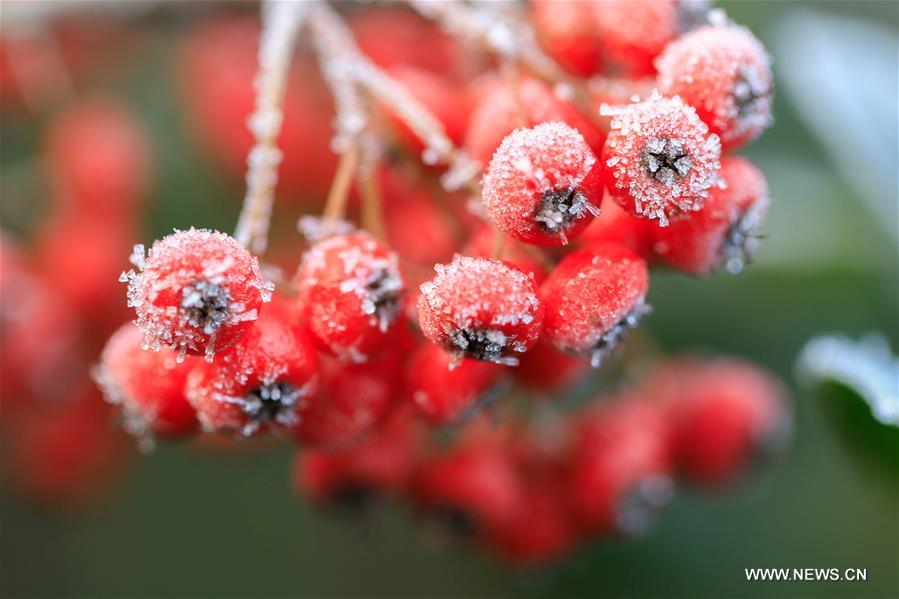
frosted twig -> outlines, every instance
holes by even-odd
[[[267,0],[262,6],[262,31],[258,54],[258,69],[255,82],[256,96],[255,110],[248,120],[248,126],[254,136],[255,143],[247,158],[248,169],[246,177],[247,187],[242,209],[235,232],[235,238],[256,253],[263,253],[266,247],[275,189],[278,177],[277,169],[283,155],[277,146],[277,139],[283,123],[283,104],[288,73],[297,35],[304,17],[308,14],[309,3],[288,1]]]
[[[444,163],[450,167],[443,179],[444,186],[450,189],[457,189],[472,183],[479,172],[480,166],[454,145],[447,135],[441,122],[404,87],[371,62],[358,48],[347,26],[327,4],[316,4],[310,16],[309,24],[324,72],[334,90],[337,106],[338,142],[348,134],[356,135],[368,120],[355,96],[354,83],[392,111],[426,146],[421,160],[429,164]]]

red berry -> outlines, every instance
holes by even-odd
[[[382,421],[396,404],[402,383],[400,355],[392,353],[363,364],[341,364],[334,358],[322,357],[320,367],[321,375],[316,393],[304,401],[298,412],[299,421],[294,428],[294,438],[302,445],[331,447],[349,442],[372,429]]]
[[[469,539],[474,538],[488,539],[520,512],[526,493],[513,461],[503,448],[493,443],[468,441],[460,443],[448,451],[431,456],[421,464],[414,479],[412,493],[417,506],[431,524],[457,538]]]
[[[157,349],[164,345],[183,353],[204,353],[209,361],[214,354],[233,345],[253,324],[258,317],[262,303],[269,301],[272,287],[262,279],[258,260],[233,238],[221,232],[192,228],[186,231],[178,231],[155,242],[145,258],[143,245],[135,246],[131,262],[140,270],[124,274],[122,280],[128,282],[128,303],[137,313],[136,323],[144,332],[151,347]]]
[[[620,207],[616,202],[607,199],[603,201],[601,214],[588,226],[578,239],[580,245],[587,249],[598,244],[614,243],[627,248],[640,256],[647,257],[651,254],[653,238],[653,234],[658,230],[651,221],[633,216]]]
[[[437,425],[465,421],[482,407],[491,403],[497,396],[496,384],[502,371],[496,364],[466,359],[459,360],[437,346],[425,343],[421,346],[412,357],[407,369],[407,391],[418,411],[430,422]]]
[[[560,122],[542,123],[530,129],[517,129],[507,136],[493,156],[483,180],[483,200],[486,211],[498,228],[517,239],[538,245],[554,245],[565,244],[580,233],[598,214],[603,191],[601,168],[595,156],[578,131]]]
[[[156,352],[143,350],[144,337],[142,331],[131,323],[127,323],[118,329],[105,345],[95,377],[105,394],[107,401],[121,407],[126,431],[140,438],[150,439],[153,434],[165,437],[177,437],[192,433],[196,428],[197,422],[195,413],[185,397],[185,385],[188,373],[194,366],[193,360],[178,362],[176,352],[166,349]]]
[[[449,265],[435,265],[436,276],[430,282],[422,284],[418,307],[419,323],[426,338],[458,356],[516,366],[518,361],[514,354],[524,352],[535,343],[541,330],[544,310],[532,277],[511,265],[497,260],[467,257],[456,255]]]
[[[458,92],[445,77],[423,69],[406,66],[396,66],[388,70],[390,77],[406,88],[425,108],[433,114],[443,127],[445,134],[457,145],[461,144],[465,134],[468,116],[467,103],[459,101]],[[407,146],[419,153],[425,151],[425,145],[389,107],[383,107],[398,135]]]
[[[644,303],[650,281],[646,265],[639,256],[620,246],[607,244],[573,252],[563,259],[542,286],[541,292],[546,308],[546,317],[544,325],[544,338],[559,350],[580,355],[589,353],[593,367],[598,367],[604,357],[616,347],[620,339],[631,329],[637,326],[641,316],[649,310]]]
[[[599,129],[572,106],[561,99],[542,83],[534,79],[524,77],[517,85],[517,89],[505,79],[497,78],[477,87],[478,97],[470,118],[466,136],[465,147],[474,159],[486,166],[505,137],[517,128],[534,126],[543,122],[554,121],[564,122],[578,130],[592,150],[598,154],[602,147],[604,136]]]
[[[601,41],[593,25],[594,3],[589,1],[561,2],[553,0],[535,0],[531,5],[531,17],[540,43],[557,62],[569,71],[579,76],[588,77],[598,73],[602,67]]]
[[[298,424],[300,411],[317,390],[319,376],[319,365],[312,341],[296,322],[293,314],[284,300],[280,300],[265,311],[255,323],[230,349],[222,353],[214,363],[201,363],[189,374],[186,391],[187,399],[196,411],[200,423],[205,430],[250,436]]]
[[[422,431],[416,424],[409,410],[401,410],[391,417],[381,430],[351,446],[334,450],[307,450],[297,453],[294,469],[294,483],[300,493],[316,503],[348,509],[354,512],[365,511],[376,501],[385,495],[398,495],[406,489],[415,467],[422,439]]]
[[[676,97],[670,99],[654,95],[645,101],[617,108],[604,107],[603,114],[612,115],[611,128],[603,152],[603,157],[606,188],[615,201],[632,214],[658,220],[661,226],[666,226],[668,221],[701,207],[711,187],[717,183],[717,172],[719,168],[720,141],[697,116],[695,110]]]
[[[145,134],[140,125],[124,106],[111,99],[96,98],[75,103],[57,116],[51,123],[44,144],[44,161],[50,180],[56,185],[56,197],[75,210],[119,214],[131,212],[147,192],[151,171],[151,153]]]
[[[660,408],[643,400],[629,396],[604,400],[601,404],[576,418],[568,485],[568,491],[572,509],[582,525],[597,533],[621,532],[635,534],[643,532],[650,523],[653,515],[670,499],[672,487],[669,475],[671,457],[669,452],[667,422]]]
[[[765,222],[768,205],[768,188],[763,174],[748,160],[735,156],[722,158],[720,176],[726,185],[725,189],[713,188],[702,209],[689,218],[673,222],[669,227],[653,231],[654,241],[653,250],[667,263],[686,272],[699,275],[706,274],[723,266],[729,271],[736,273],[752,258],[758,245],[758,239]]]
[[[592,5],[594,33],[600,40],[602,56],[609,72],[620,74],[650,75],[654,73],[653,60],[682,30],[688,28],[703,17],[705,3],[700,2],[697,10],[693,6],[695,2],[672,0],[600,0],[586,3]]]
[[[528,388],[542,393],[549,397],[566,389],[579,380],[588,368],[588,362],[582,357],[569,355],[561,352],[541,338],[529,351],[522,356],[519,366],[513,372],[516,382]]]
[[[320,346],[344,361],[362,363],[385,347],[399,318],[404,285],[396,255],[370,234],[363,232],[335,236],[317,243],[305,253],[297,275],[298,305],[311,333]]]
[[[779,382],[753,365],[737,360],[715,360],[683,359],[674,361],[655,375],[647,384],[647,392],[659,397],[667,406],[673,434],[672,441],[678,468],[693,481],[710,486],[719,486],[732,482],[752,465],[753,461],[781,448],[789,434],[790,420],[783,389]]]
[[[429,71],[443,76],[452,71],[457,60],[458,51],[455,40],[446,34],[438,27],[412,11],[395,4],[368,7],[349,16],[349,22],[361,51],[376,64],[382,67],[409,66]]]
[[[694,107],[698,115],[721,140],[724,150],[731,150],[756,138],[772,121],[772,76],[769,57],[760,41],[746,28],[728,24],[723,26],[706,26],[691,32],[669,45],[656,62],[659,70],[658,86],[661,93],[672,96],[677,95],[686,103]]]

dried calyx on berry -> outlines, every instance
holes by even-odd
[[[606,189],[615,201],[633,215],[658,220],[660,226],[667,226],[668,222],[680,217],[689,217],[689,213],[700,209],[711,188],[718,183],[719,158],[721,150],[720,141],[699,118],[693,108],[683,103],[679,97],[663,98],[656,93],[645,101],[618,107],[602,106],[601,113],[612,117],[610,133],[603,151]]]
[[[419,323],[426,338],[461,358],[465,357],[508,365],[518,365],[516,354],[526,352],[536,341],[541,329],[544,309],[537,292],[532,276],[507,263],[497,260],[467,257],[456,255],[449,265],[435,265],[436,277],[422,286],[418,307]]]
[[[625,248],[614,244],[602,244],[568,254],[542,285],[541,292],[546,308],[543,338],[559,350],[575,354],[590,356],[592,366],[599,367],[606,356],[616,348],[627,333],[638,325],[641,317],[649,311],[645,301],[649,283],[647,267],[643,259]]]
[[[261,304],[270,300],[273,285],[263,280],[258,261],[232,237],[220,232],[192,228],[186,231],[178,231],[155,242],[145,257],[143,245],[135,245],[131,261],[137,269],[122,274],[121,281],[128,283],[128,303],[137,313],[136,323],[144,332],[146,345],[155,350],[168,346],[179,352],[179,360],[186,354],[204,354],[209,362],[216,353],[233,345],[258,318]]]
[[[485,209],[498,228],[516,239],[539,245],[555,245],[564,244],[577,235],[599,214],[599,205],[602,199],[602,181],[600,164],[580,133],[563,122],[542,123],[530,129],[518,129],[506,137],[492,158],[484,178],[483,198]]]

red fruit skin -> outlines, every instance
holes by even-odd
[[[297,305],[308,328],[319,346],[345,362],[363,363],[387,346],[400,318],[402,296],[405,291],[405,283],[399,269],[397,256],[370,234],[362,232],[328,238],[314,245],[304,256],[296,277],[298,293]]]
[[[488,399],[502,372],[502,368],[496,364],[475,360],[463,359],[453,368],[454,358],[438,346],[426,343],[419,347],[412,357],[407,367],[406,392],[417,411],[428,422],[433,425],[442,425],[462,421],[472,414]]]
[[[56,198],[72,211],[87,211],[95,215],[132,215],[138,203],[148,193],[152,172],[152,152],[142,126],[124,105],[111,98],[98,97],[75,102],[53,118],[43,143],[43,161],[46,174],[53,184]]]
[[[604,62],[608,72],[612,74],[648,75],[654,74],[653,60],[679,32],[676,0],[600,0],[596,2],[588,2],[593,8],[593,34],[599,38]]]
[[[336,359],[324,356],[320,360],[321,377],[317,393],[307,399],[299,410],[299,421],[293,428],[294,439],[302,446],[315,447],[332,447],[343,446],[375,428],[388,416],[399,400],[402,383],[402,362],[399,354],[392,353],[363,364],[341,364]]]
[[[423,440],[422,431],[414,419],[411,410],[399,410],[377,431],[353,445],[335,450],[307,450],[297,453],[293,474],[295,487],[301,495],[318,504],[338,504],[356,494],[363,494],[362,499],[376,499],[382,496],[398,496],[406,492],[416,465]]]
[[[581,233],[598,213],[603,194],[603,182],[601,165],[578,131],[560,122],[548,122],[531,128],[515,130],[506,137],[492,157],[483,180],[483,204],[487,213],[499,229],[516,239],[536,245],[563,245]]]
[[[97,390],[85,380],[84,391],[76,391],[63,404],[52,407],[35,406],[17,415],[15,427],[10,427],[4,437],[4,461],[10,487],[30,500],[49,508],[65,510],[77,510],[97,503],[106,497],[114,483],[120,476],[130,455],[126,436],[112,427],[110,409],[101,399]]]
[[[437,275],[429,282],[422,285],[418,306],[419,323],[425,338],[449,351],[467,357],[511,365],[517,365],[515,354],[524,352],[535,343],[542,327],[544,309],[532,278],[509,263],[481,258],[475,258],[456,255],[450,265],[435,265]]]
[[[517,128],[534,126],[542,122],[555,121],[563,122],[578,130],[596,155],[601,151],[605,138],[603,132],[573,107],[559,98],[544,84],[534,79],[522,78],[516,91],[503,77],[490,81],[479,84],[476,88],[477,100],[470,117],[464,146],[473,158],[484,165],[488,164],[495,151],[507,135]]]
[[[412,497],[419,510],[438,525],[449,529],[450,533],[463,537],[489,539],[499,530],[510,523],[513,517],[521,511],[525,496],[525,488],[510,456],[500,447],[492,443],[474,442],[463,442],[446,452],[429,456],[422,461],[413,480]]]
[[[560,65],[573,74],[582,77],[589,77],[599,73],[602,69],[601,39],[597,36],[592,22],[594,9],[592,2],[579,1],[575,2],[559,2],[552,0],[537,0],[531,3],[531,18],[541,45]]]
[[[571,253],[562,260],[540,289],[546,308],[543,337],[546,341],[561,351],[578,355],[603,351],[604,337],[642,306],[648,290],[649,276],[645,262],[638,256],[625,248],[613,244],[597,245],[589,250],[579,250]]]
[[[664,411],[659,406],[636,397],[624,396],[605,400],[573,421],[573,443],[568,472],[567,491],[571,509],[581,526],[596,534],[629,533],[642,532],[654,510],[663,506],[671,492],[669,475],[672,466],[668,426]]]
[[[320,366],[311,338],[297,323],[296,317],[287,301],[280,299],[267,307],[260,317],[232,348],[218,356],[214,363],[199,362],[187,378],[186,397],[196,411],[198,419],[204,430],[248,437],[295,425],[298,421],[299,413],[307,399],[315,395],[320,379]],[[281,385],[285,400],[280,401],[268,411],[253,413],[253,401],[259,401],[261,390]]]
[[[725,189],[713,188],[702,209],[692,214],[690,218],[673,222],[668,228],[652,230],[654,253],[669,265],[692,275],[706,275],[723,266],[727,266],[729,270],[738,271],[751,257],[757,244],[757,237],[764,225],[768,204],[768,187],[763,173],[748,160],[738,156],[726,156],[721,159],[720,177],[726,185]]]
[[[734,25],[706,26],[690,32],[668,46],[656,61],[659,71],[658,85],[661,93],[670,96],[677,95],[696,109],[698,115],[721,140],[723,149],[731,151],[753,140],[772,123],[772,98],[773,78],[769,58],[762,44],[748,29]]]
[[[258,316],[262,303],[269,300],[271,286],[262,279],[258,260],[233,238],[220,232],[194,228],[184,231],[178,231],[154,243],[145,259],[141,256],[144,246],[136,246],[132,260],[140,270],[127,273],[129,306],[135,307],[138,325],[144,332],[152,349],[164,346],[194,354],[206,353],[207,359],[233,345],[251,327]],[[209,313],[217,309],[213,305],[215,298],[225,302],[221,310],[224,320],[217,324],[209,322]],[[216,297],[207,297],[214,292]]]
[[[721,150],[720,141],[699,118],[693,108],[683,103],[679,97],[663,98],[655,93],[646,100],[620,107],[603,106],[602,114],[612,117],[611,126],[602,154],[606,189],[612,198],[623,208],[634,216],[657,220],[662,228],[675,219],[688,217],[689,213],[700,209],[711,188],[718,183],[717,175]]]
[[[593,246],[612,243],[625,247],[645,259],[651,258],[654,232],[661,230],[650,221],[632,216],[617,204],[606,197],[602,204],[602,211],[598,217],[591,222],[578,239],[580,246],[588,250]]]
[[[197,428],[196,413],[185,397],[185,386],[187,377],[197,358],[190,358],[178,363],[176,352],[165,349],[155,352],[143,349],[144,337],[143,332],[131,322],[123,325],[112,335],[102,352],[95,376],[108,402],[119,407],[123,414],[126,430],[136,436],[155,435],[167,438],[176,438],[192,434]]]
[[[546,399],[554,399],[556,394],[570,387],[583,377],[589,367],[589,362],[582,357],[569,355],[561,352],[541,338],[527,353],[522,356],[519,366],[513,372],[515,381],[526,388],[541,393]]]
[[[732,359],[702,360],[693,358],[673,361],[647,381],[647,389],[665,403],[672,429],[672,445],[679,471],[691,481],[700,485],[719,488],[733,483],[750,468],[754,459],[782,447],[789,433],[790,417],[783,388],[773,377],[751,364]]]
[[[376,64],[385,68],[407,66],[425,70],[444,77],[452,71],[457,61],[459,51],[454,40],[434,24],[426,20],[415,13],[402,7],[385,5],[372,7],[349,16],[348,21],[361,51]]]
[[[523,247],[515,243],[505,242],[502,254],[502,260],[511,264],[533,277],[534,283],[539,286],[548,275],[546,268]],[[488,225],[482,224],[474,232],[463,249],[462,254],[468,256],[484,258],[491,258],[495,250],[497,230]]]
[[[439,121],[448,137],[457,145],[461,145],[466,131],[469,107],[466,102],[460,102],[459,93],[445,77],[423,69],[407,66],[394,66],[388,70],[388,75],[405,88]],[[425,145],[413,131],[388,107],[382,106],[397,134],[408,147],[417,153],[424,151]]]
[[[254,110],[255,94],[253,83],[257,68],[257,50],[260,31],[258,17],[228,16],[207,20],[192,31],[180,50],[180,69],[178,82],[186,111],[185,120],[191,131],[204,147],[236,180],[243,181],[247,166],[246,159],[254,141],[246,122]],[[330,149],[332,134],[331,127],[334,111],[330,94],[313,59],[300,53],[294,57],[286,86],[283,125],[277,142],[284,158],[278,169],[278,191],[285,199],[318,202],[327,191],[337,164],[337,157]]]

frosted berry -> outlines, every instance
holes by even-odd
[[[458,356],[510,365],[518,365],[516,354],[524,352],[536,342],[541,329],[544,310],[532,278],[517,268],[501,261],[456,255],[449,265],[435,265],[436,276],[429,282],[422,284],[418,307],[419,323],[426,338]]]
[[[200,423],[205,430],[250,437],[257,434],[295,425],[299,420],[298,413],[308,399],[316,392],[319,378],[319,365],[312,341],[306,332],[296,324],[294,315],[284,299],[270,306],[236,344],[217,358],[214,363],[201,363],[189,374],[186,389],[187,399],[196,411]]]
[[[150,441],[152,436],[175,437],[186,435],[194,431],[197,425],[196,415],[185,396],[185,385],[188,374],[194,365],[193,359],[179,362],[174,351],[166,349],[155,352],[143,350],[143,332],[131,323],[127,323],[118,329],[108,341],[102,354],[94,376],[104,392],[107,401],[120,407],[126,431],[142,440]]]
[[[404,283],[396,255],[369,233],[356,232],[326,239],[317,243],[305,253],[297,275],[298,305],[309,329],[319,345],[343,361],[361,363],[385,347],[390,338],[388,334],[397,322],[400,314]]]
[[[594,28],[593,19],[594,5],[591,1],[559,2],[552,0],[536,0],[530,4],[532,20],[540,43],[557,62],[572,73],[586,78],[597,73],[602,69],[601,41]]]
[[[128,282],[128,305],[135,309],[137,316],[136,324],[142,329],[151,348],[170,347],[181,353],[203,353],[209,361],[217,353],[233,345],[251,326],[258,317],[261,305],[270,299],[272,286],[263,280],[258,261],[232,237],[220,232],[194,228],[184,231],[178,231],[155,242],[145,257],[142,245],[135,246],[131,259],[137,269],[124,274],[121,279]]]
[[[498,228],[514,238],[538,245],[560,245],[577,236],[598,214],[603,192],[602,174],[600,164],[580,133],[564,123],[550,121],[528,129],[517,129],[505,138],[489,164],[483,182],[483,200],[486,211]]]
[[[592,366],[598,367],[605,356],[615,349],[622,337],[639,323],[640,317],[648,311],[645,301],[650,278],[644,260],[623,247],[611,243],[573,252],[563,259],[542,286],[541,292],[546,308],[546,317],[544,325],[544,339],[558,349],[569,353],[590,355]]]
[[[603,114],[612,116],[611,127],[603,153],[606,187],[613,199],[630,213],[659,221],[659,226],[666,226],[670,220],[701,208],[710,188],[717,183],[717,172],[719,168],[720,141],[698,117],[695,110],[677,98],[663,98],[655,94],[649,100],[621,107],[603,107]]]
[[[493,443],[463,442],[444,452],[429,457],[422,462],[413,481],[412,494],[418,508],[427,519],[429,524],[455,538],[465,539],[488,538],[510,522],[519,511],[525,498],[524,487],[513,460],[503,448]]]
[[[501,367],[492,363],[466,359],[458,360],[438,346],[426,343],[421,346],[412,357],[407,369],[407,391],[418,412],[429,422],[436,425],[462,422],[474,415],[478,410],[491,404],[498,396],[498,380],[501,374]]]
[[[580,132],[591,149],[598,154],[602,147],[604,136],[598,128],[572,106],[561,99],[543,83],[531,78],[523,78],[515,87],[502,77],[482,83],[476,87],[477,99],[470,117],[464,145],[474,159],[486,166],[505,137],[517,128],[534,126],[542,122],[553,121],[565,122]]]
[[[658,397],[667,407],[672,430],[672,445],[678,469],[694,482],[711,486],[719,486],[732,482],[759,460],[781,449],[787,440],[791,423],[783,388],[772,376],[748,363],[730,359],[707,360],[685,358],[673,361],[646,382],[646,392]]]
[[[655,513],[667,503],[673,493],[670,476],[671,458],[669,449],[667,423],[663,411],[657,406],[639,398],[624,396],[605,399],[600,405],[574,418],[574,438],[569,472],[568,491],[572,508],[581,525],[596,533],[615,533],[638,534],[645,531]]]
[[[735,149],[757,137],[772,121],[772,76],[769,57],[761,43],[748,29],[734,25],[704,26],[687,34],[667,47],[656,63],[659,71],[658,87],[661,93],[672,96],[677,95],[686,103],[694,107],[698,115],[721,140],[724,150]]]
[[[725,189],[713,188],[702,209],[689,218],[673,222],[668,228],[653,230],[654,243],[653,248],[663,261],[676,268],[692,274],[703,275],[722,267],[733,273],[739,272],[755,253],[766,217],[768,206],[768,188],[763,174],[747,159],[735,156],[722,158],[720,176],[725,185]]]
[[[320,377],[317,392],[306,399],[300,407],[298,413],[299,421],[293,428],[293,436],[301,445],[332,447],[349,442],[368,432],[383,421],[397,403],[402,382],[401,370],[402,362],[398,353],[390,353],[362,364],[342,364],[335,358],[324,356],[320,359]]]

